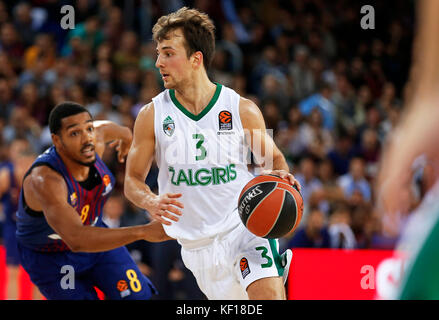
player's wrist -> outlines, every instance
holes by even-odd
[[[155,207],[156,208],[159,201],[159,196],[151,192],[148,194],[143,198],[142,207],[150,213],[154,211]]]

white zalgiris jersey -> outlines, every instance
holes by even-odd
[[[241,223],[237,210],[239,194],[246,183],[254,177],[247,168],[249,149],[245,141],[244,133],[239,114],[239,102],[240,96],[230,88],[218,84],[215,93],[209,104],[198,115],[194,115],[182,106],[176,98],[174,90],[165,90],[153,99],[154,106],[155,154],[159,170],[158,180],[159,194],[170,193],[179,193],[183,195],[178,200],[184,204],[184,208],[178,222],[172,221],[172,225],[163,227],[167,234],[176,239],[183,245],[197,245],[214,236],[232,229]]]

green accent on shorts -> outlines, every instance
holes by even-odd
[[[401,291],[399,299],[406,300],[439,300],[439,220],[437,218],[434,226],[425,240],[418,254],[414,258],[413,264],[403,280]]]
[[[274,239],[269,239],[270,248],[272,252],[273,257],[277,271],[279,276],[283,276],[284,270],[281,260],[282,260],[277,247],[277,241]]]

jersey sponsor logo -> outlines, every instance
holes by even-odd
[[[163,124],[163,130],[166,135],[171,136],[172,136],[175,130],[175,124],[173,119],[169,116],[168,116],[164,119]]]
[[[236,133],[233,131],[225,131],[223,132],[219,131],[218,130],[217,135],[233,135]]]
[[[73,207],[75,207],[78,203],[78,198],[76,192],[73,192],[70,196],[70,202]]]
[[[127,281],[123,280],[119,280],[117,283],[117,289],[120,293],[121,297],[123,298],[130,295],[131,293],[131,291],[129,290]]]
[[[180,169],[177,173],[174,167],[171,166],[167,168],[171,174],[171,183],[176,186],[178,186],[181,184],[185,184],[188,186],[205,186],[211,184],[215,185],[224,184],[228,183],[236,179],[237,175],[235,168],[235,164],[231,164],[224,167],[213,167],[209,169],[203,168],[197,170],[191,169]]]
[[[124,291],[128,289],[128,285],[127,281],[123,280],[119,280],[117,283],[117,289],[120,291]]]
[[[105,175],[102,180],[103,180],[104,186],[105,184],[105,189],[103,193],[102,192],[102,196],[105,196],[111,192],[113,188],[111,183],[111,179],[110,179],[109,175]]]
[[[232,113],[226,110],[222,110],[218,115],[219,125],[219,130],[232,130]]]
[[[91,225],[91,226],[95,226],[98,221],[99,217],[96,217],[92,224]]]
[[[243,279],[249,274],[250,274],[250,270],[249,266],[248,261],[244,256],[240,261],[240,268]]]
[[[109,186],[107,185],[111,184],[111,180],[108,174],[106,174],[105,176],[104,174],[103,181],[105,186]]]
[[[56,233],[48,235],[48,239],[49,238],[53,240],[59,240],[63,239],[57,234]]]

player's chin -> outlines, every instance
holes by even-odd
[[[173,82],[168,79],[163,79],[163,84],[166,89],[173,89],[174,87],[174,86]]]
[[[79,163],[85,166],[91,166],[95,164],[96,160],[96,155],[91,155],[93,156],[83,156],[79,159],[78,160]]]

